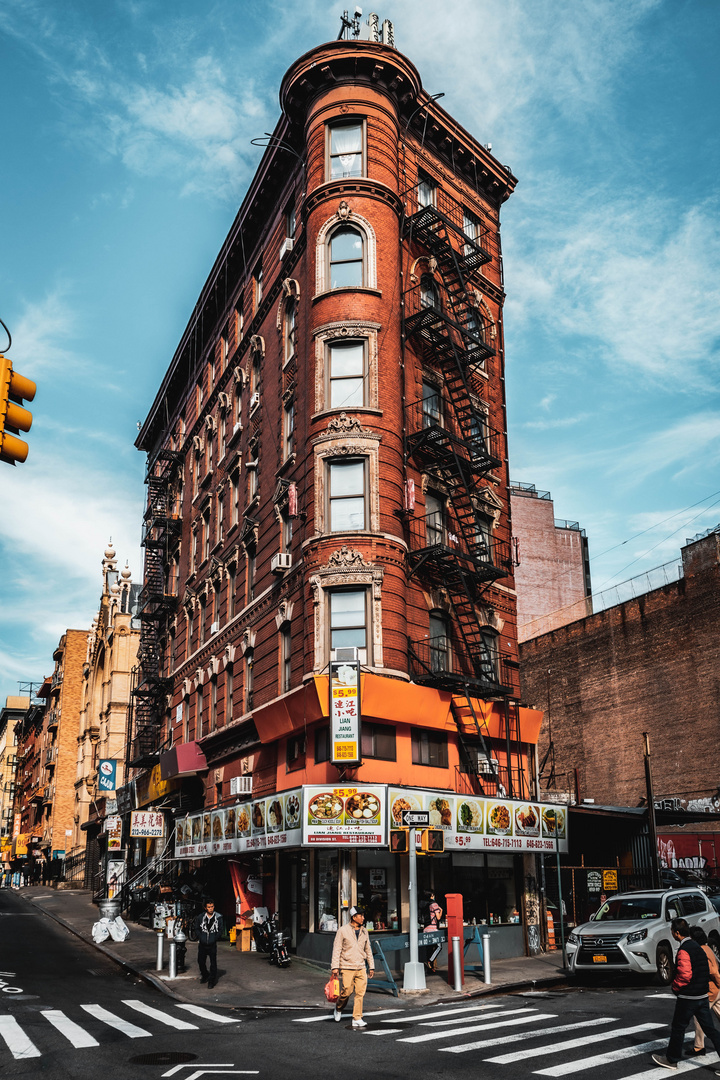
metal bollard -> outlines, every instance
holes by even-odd
[[[164,931],[159,929],[156,933],[157,939],[156,971],[163,971],[163,945]]]
[[[490,946],[490,937],[489,933],[484,933],[482,936],[483,948],[483,979],[485,984],[491,984],[491,969]]]
[[[454,980],[454,989],[459,992],[462,991],[462,964],[461,941],[460,936],[452,936],[452,943],[453,970]]]
[[[176,942],[173,938],[169,938],[169,945],[168,976],[169,979],[175,979],[177,975],[176,952]]]

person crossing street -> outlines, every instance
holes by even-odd
[[[197,934],[198,942],[198,962],[201,982],[207,982],[209,990],[217,984],[217,941],[224,935],[224,921],[222,915],[215,911],[214,901],[208,898],[205,902],[205,911],[197,915],[194,921],[194,928]],[[209,976],[206,963],[209,958]]]
[[[350,922],[339,928],[335,937],[331,963],[332,975],[341,979],[340,996],[337,1000],[333,1015],[335,1021],[340,1022],[343,1008],[352,994],[355,994],[353,1010],[352,1028],[366,1028],[366,1023],[362,1017],[363,1001],[367,986],[367,979],[374,977],[374,963],[368,933],[364,925],[364,913],[353,906],[350,910]],[[366,962],[368,970],[366,974]]]
[[[671,987],[676,996],[675,1011],[672,1019],[670,1040],[665,1054],[653,1054],[652,1058],[656,1064],[675,1071],[682,1056],[685,1032],[691,1019],[695,1018],[705,1036],[710,1039],[716,1052],[720,1054],[720,1033],[713,1023],[708,1000],[710,973],[708,960],[702,948],[690,935],[690,926],[684,918],[674,918],[671,924],[672,937],[680,943],[676,957],[676,974]],[[720,1076],[720,1071],[715,1071],[715,1076]]]

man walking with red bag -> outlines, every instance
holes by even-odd
[[[358,1029],[368,1026],[362,1017],[363,1001],[367,985],[367,977],[374,977],[374,965],[368,933],[364,925],[364,914],[354,906],[350,910],[350,922],[338,929],[334,942],[331,965],[332,975],[341,979],[340,996],[336,1002],[333,1017],[336,1022],[340,1021],[343,1008],[351,995],[355,993],[352,1027]],[[366,962],[369,970],[366,975]]]

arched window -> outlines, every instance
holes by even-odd
[[[364,267],[364,242],[362,233],[356,228],[346,225],[339,228],[332,233],[329,244],[329,289],[363,287],[365,282]]]

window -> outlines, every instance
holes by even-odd
[[[194,632],[194,625],[195,621],[194,614],[194,608],[190,608],[187,617],[187,655],[190,655],[192,651]]]
[[[204,733],[203,728],[203,686],[198,686],[196,694],[196,721],[195,725],[196,729],[196,738],[202,737]]]
[[[227,569],[228,592],[227,613],[228,620],[233,618],[235,614],[235,600],[236,578],[236,566],[233,562]]]
[[[396,760],[396,735],[395,728],[389,725],[376,724],[363,721],[362,726],[361,744],[363,757],[394,761]]]
[[[202,517],[202,560],[205,561],[209,558],[210,552],[210,509],[208,506]]]
[[[246,711],[251,711],[253,706],[253,676],[254,658],[252,650],[248,650],[245,655],[245,707]]]
[[[210,692],[210,706],[209,731],[215,731],[217,724],[217,681],[214,677],[211,681]]]
[[[295,403],[293,399],[285,405],[283,413],[283,460],[287,460],[293,453],[295,448]]]
[[[364,246],[362,234],[352,226],[342,226],[334,231],[330,239],[329,250],[330,289],[360,287],[364,286]]]
[[[363,460],[345,462],[330,462],[329,467],[329,519],[331,532],[361,530],[365,528],[365,464]]]
[[[224,539],[224,495],[221,491],[217,497],[216,535],[216,541],[221,544]]]
[[[283,551],[290,552],[293,532],[293,520],[286,507],[282,512],[281,519],[281,546]]]
[[[200,609],[199,628],[199,644],[203,644],[205,640],[206,626],[206,595],[201,595],[199,602]]]
[[[284,360],[286,364],[295,356],[296,348],[297,322],[297,304],[295,300],[289,300],[286,304],[284,312]]]
[[[300,734],[288,736],[286,747],[286,763],[287,771],[292,771],[305,768],[306,752],[306,738],[304,733]]]
[[[316,764],[326,762],[330,760],[330,730],[329,725],[321,727],[315,729],[315,748],[314,759]]]
[[[262,301],[263,293],[263,270],[261,262],[256,268],[254,275],[254,311],[256,313]]]
[[[363,149],[363,122],[350,122],[331,125],[329,129],[329,180],[364,176]]]
[[[290,690],[291,684],[291,663],[292,659],[291,650],[291,628],[288,624],[280,629],[280,693],[286,693]]]
[[[480,514],[476,511],[475,516],[475,538],[476,552],[477,556],[483,560],[492,561],[492,519],[486,515]]]
[[[285,213],[286,237],[294,238],[296,230],[296,214],[294,200],[287,208]]]
[[[196,448],[192,460],[192,485],[193,497],[197,496],[199,489],[200,467],[200,450]]]
[[[430,665],[433,672],[446,672],[450,670],[449,657],[449,642],[447,621],[444,615],[431,612],[429,619]]]
[[[448,767],[447,736],[443,733],[427,729],[411,728],[412,760],[413,764],[444,768]]]
[[[421,279],[420,294],[421,307],[426,308],[432,308],[440,310],[441,306],[439,290],[437,284],[434,279],[430,274],[424,274]]]
[[[431,547],[444,544],[444,501],[438,496],[428,491],[425,502],[426,506],[425,522],[426,530],[426,546]]]
[[[190,716],[189,699],[184,697],[182,704],[183,730],[183,741],[186,742],[190,741]]]
[[[335,591],[330,593],[330,640],[331,648],[348,647],[366,648],[366,593],[364,589]]]
[[[417,189],[418,197],[418,203],[420,207],[436,206],[437,197],[437,186],[435,182],[426,176],[419,174]]]
[[[441,391],[434,385],[428,382],[423,381],[422,388],[423,428],[427,428],[437,426],[442,426],[442,398]]]
[[[212,622],[220,622],[220,582],[216,580],[213,584],[213,595],[212,618]]]
[[[256,561],[256,551],[253,549],[247,552],[247,602],[253,601],[255,595]]]
[[[226,452],[227,430],[227,418],[225,413],[223,413],[220,418],[219,425],[218,450],[218,456],[219,460],[222,460]]]
[[[329,347],[329,408],[361,408],[365,403],[365,345],[363,341],[333,342]]]
[[[212,428],[208,428],[206,432],[205,447],[205,473],[207,474],[212,472],[213,468],[213,433]]]
[[[481,633],[480,650],[480,657],[483,675],[490,681],[497,682],[497,659],[498,655],[497,644],[497,633],[493,630],[483,629]]]
[[[465,208],[463,214],[463,231],[467,238],[476,245],[480,246],[481,232],[481,225],[479,219]],[[474,249],[471,245],[465,245],[464,254],[472,254]]]
[[[226,669],[225,694],[225,723],[230,724],[233,718],[233,688],[234,675],[232,666],[228,666]]]
[[[487,446],[489,437],[487,420],[487,416],[485,412],[481,410],[475,409],[471,416],[469,426],[471,452],[476,455],[484,456],[487,451]]]
[[[250,370],[250,391],[251,395],[259,391],[260,387],[260,381],[261,359],[260,354],[256,351]]]
[[[235,470],[230,475],[230,522],[231,528],[237,525],[239,520],[239,470]]]
[[[258,470],[258,463],[256,459],[255,461],[248,461],[247,465],[248,483],[248,502],[252,503],[256,497],[258,492],[258,478],[257,474]]]
[[[241,425],[242,403],[242,384],[238,381],[235,387],[233,398],[232,422],[231,425],[233,435],[237,428]]]

